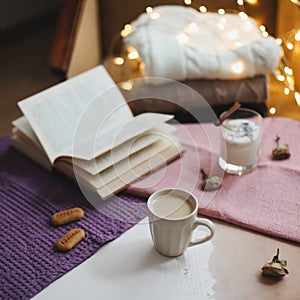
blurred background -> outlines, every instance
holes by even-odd
[[[62,70],[52,65],[51,59],[54,49],[54,43],[57,39],[57,30],[62,12],[62,8],[66,1],[62,0],[41,1],[35,0],[12,0],[8,1],[0,0],[0,7],[0,107],[0,135],[9,135],[11,131],[11,121],[21,115],[17,106],[17,102],[42,90],[66,79],[66,69]],[[275,74],[268,77],[269,82],[267,99],[268,115],[272,117],[281,116],[300,120],[300,115],[297,88],[300,77],[300,58],[300,30],[300,9],[296,1],[284,0],[250,0],[244,5],[258,15],[265,15],[268,24],[257,24],[265,26],[267,31],[273,36],[281,39],[286,52],[286,56],[293,72],[284,77]],[[91,18],[89,23],[94,22],[93,26],[99,26],[98,46],[94,48],[97,52],[96,59],[93,63],[103,63],[112,54],[109,50],[116,36],[126,23],[137,17],[137,9],[145,9],[148,5],[149,1],[111,1],[99,0],[97,4],[97,22]],[[194,4],[201,5],[201,1],[181,1],[186,6]],[[80,1],[94,4],[95,0]],[[151,1],[154,5],[165,1]],[[71,68],[72,58],[66,68]],[[115,19],[118,24],[113,25]],[[91,66],[86,64],[85,69]]]

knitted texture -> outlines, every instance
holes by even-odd
[[[27,158],[10,147],[10,137],[1,137],[0,142],[0,273],[0,299],[28,299],[32,297],[52,282],[81,263],[93,254],[104,244],[118,237],[124,232],[135,224],[146,215],[146,204],[143,198],[121,194],[98,204],[97,209],[87,201],[78,187],[72,182],[59,174],[48,172]],[[75,226],[81,228],[87,233],[85,239],[69,252],[63,253],[56,250],[55,241]],[[53,226],[50,221],[52,214],[59,211],[77,206],[85,210],[85,216],[79,221],[57,227]]]
[[[202,124],[185,124],[176,133],[186,150],[180,160],[176,160],[167,166],[164,170],[160,170],[129,186],[126,192],[136,195],[147,197],[156,190],[169,187],[183,188],[193,193],[198,200],[201,214],[219,219],[253,230],[299,243],[300,239],[300,154],[300,121],[284,118],[265,118],[259,157],[258,167],[252,172],[241,176],[226,174],[218,166],[219,133],[220,128],[210,123]],[[216,191],[205,192],[200,189],[203,182],[200,168],[213,175],[220,175],[222,179],[222,187]],[[291,155],[290,159],[279,161],[272,159],[272,151],[276,146],[275,137],[280,136],[280,143],[289,145]],[[191,146],[193,141],[195,146]]]

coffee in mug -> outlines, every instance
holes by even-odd
[[[150,196],[147,203],[148,207],[149,225],[152,238],[154,245],[158,252],[166,256],[178,256],[184,253],[187,247],[199,244],[209,240],[214,236],[214,223],[207,219],[197,217],[198,209],[198,203],[196,198],[190,193],[184,190],[174,188],[172,189],[164,189],[156,192]],[[199,238],[193,239],[192,237],[193,231],[199,226],[204,226],[209,229],[209,233]]]

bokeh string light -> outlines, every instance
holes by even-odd
[[[277,43],[283,47],[283,53],[278,67],[276,70],[274,75],[278,81],[284,83],[283,92],[284,95],[288,95],[292,94],[298,105],[300,108],[300,93],[296,92],[295,85],[294,72],[289,62],[290,53],[294,50],[295,43],[300,41],[300,30],[295,29],[276,39]],[[115,65],[122,66],[128,59],[130,62],[129,64],[135,71],[140,72],[145,67],[139,55],[138,51],[135,48],[131,47],[123,50],[120,56],[114,57],[113,61]],[[227,13],[232,13],[232,10],[228,10],[220,6],[216,11],[222,17],[217,25],[220,31],[223,31],[224,37],[227,37],[229,43],[234,43],[234,41],[239,35],[240,27],[233,31],[228,32],[225,30],[226,16]],[[248,14],[245,7],[245,3],[248,5],[255,5],[259,4],[259,0],[233,0],[237,5],[237,9],[236,11],[244,22],[244,26],[243,30],[252,30],[253,26],[249,20]],[[197,33],[197,24],[192,22],[184,28],[182,32],[177,34],[177,39],[180,44],[188,43],[189,39],[189,34]],[[244,62],[240,60],[232,64],[229,71],[239,74],[243,73],[245,67]],[[159,13],[155,11],[155,8],[147,7],[146,12],[151,20],[156,20],[160,18]],[[121,38],[124,38],[134,31],[133,25],[126,24],[120,34]],[[269,35],[265,24],[257,24],[263,37],[268,37]],[[198,11],[204,13],[211,11],[208,7],[199,3]],[[184,4],[187,6],[193,5],[195,8],[195,4],[202,1],[183,0]],[[124,81],[124,89],[129,89],[133,87],[132,84],[128,84]],[[272,107],[269,111],[271,115],[276,113],[276,108]],[[300,6],[300,1],[294,0],[289,0],[292,2]],[[129,83],[132,78],[129,78]]]

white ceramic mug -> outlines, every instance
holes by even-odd
[[[158,252],[166,256],[178,256],[183,254],[187,247],[199,244],[209,240],[213,237],[215,229],[214,223],[207,219],[197,217],[198,209],[198,203],[196,198],[190,193],[181,189],[172,188],[157,191],[150,196],[147,203],[148,207],[148,212],[150,231],[154,245]],[[193,231],[199,226],[206,226],[210,232],[199,238],[193,238]]]

